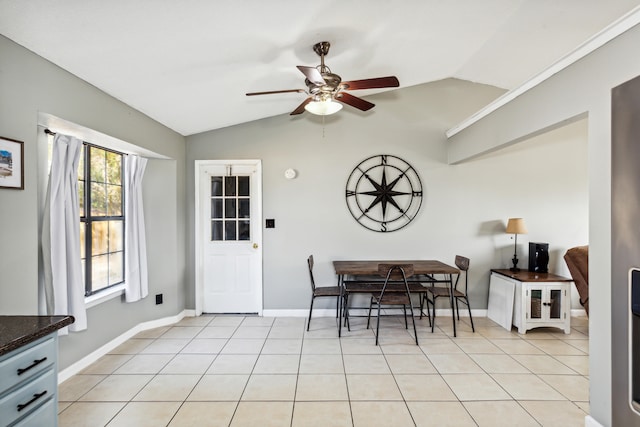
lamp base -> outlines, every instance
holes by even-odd
[[[520,270],[517,266],[519,260],[518,259],[515,253],[514,252],[514,256],[512,260],[513,265],[514,266],[510,268],[511,271],[516,272],[520,271]]]

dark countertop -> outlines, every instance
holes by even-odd
[[[19,348],[36,340],[52,333],[68,325],[72,324],[75,320],[73,316],[58,315],[56,316],[19,316],[7,315],[5,316],[0,316],[0,356]]]

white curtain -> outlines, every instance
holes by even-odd
[[[148,293],[148,280],[147,257],[142,192],[142,181],[148,159],[129,154],[125,159],[125,172],[126,176],[125,183],[125,259],[125,298],[127,302],[134,302],[146,297]]]
[[[82,141],[74,137],[57,134],[53,140],[51,167],[44,210],[42,237],[44,276],[44,285],[47,313],[51,315],[73,315],[76,321],[68,327],[70,331],[80,331],[87,328],[86,310],[84,301],[85,293],[82,271],[80,249],[80,220],[78,194],[78,178],[77,173]],[[66,327],[59,332],[66,335]]]

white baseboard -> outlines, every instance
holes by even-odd
[[[263,312],[263,317],[307,317],[309,313],[309,309],[264,309]],[[333,309],[313,309],[313,317],[320,317],[335,316],[336,312],[335,308]]]
[[[292,309],[277,309],[273,310],[263,310],[263,317],[307,317],[309,313],[308,310]],[[315,317],[328,317],[337,315],[335,309],[314,309],[312,316]],[[487,309],[472,309],[472,316],[477,317],[487,317]],[[449,316],[451,312],[450,308],[436,309],[436,316]],[[460,311],[460,317],[469,317],[466,309]],[[352,312],[358,312],[358,316],[362,313],[362,309],[352,309]],[[424,314],[426,316],[426,309]]]
[[[123,343],[137,334],[143,331],[176,323],[185,317],[194,316],[195,310],[183,310],[182,312],[174,316],[163,318],[141,323],[132,328],[99,348],[68,367],[58,373],[58,385],[84,369]]]
[[[588,414],[585,418],[585,427],[605,427],[597,421],[589,415]]]
[[[579,309],[571,309],[571,316],[574,317],[587,317],[586,311],[582,308],[577,308]]]

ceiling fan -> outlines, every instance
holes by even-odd
[[[345,91],[394,87],[399,87],[399,80],[394,76],[348,81],[343,81],[339,75],[332,73],[329,67],[325,65],[324,58],[329,53],[330,42],[325,41],[314,44],[313,49],[320,57],[321,61],[318,67],[296,66],[305,76],[305,83],[308,89],[294,89],[245,93],[249,96],[296,92],[310,95],[289,115],[300,114],[306,110],[314,114],[323,115],[333,114],[342,108],[342,103],[349,105],[363,111],[367,111],[376,105],[363,99],[352,95]]]

